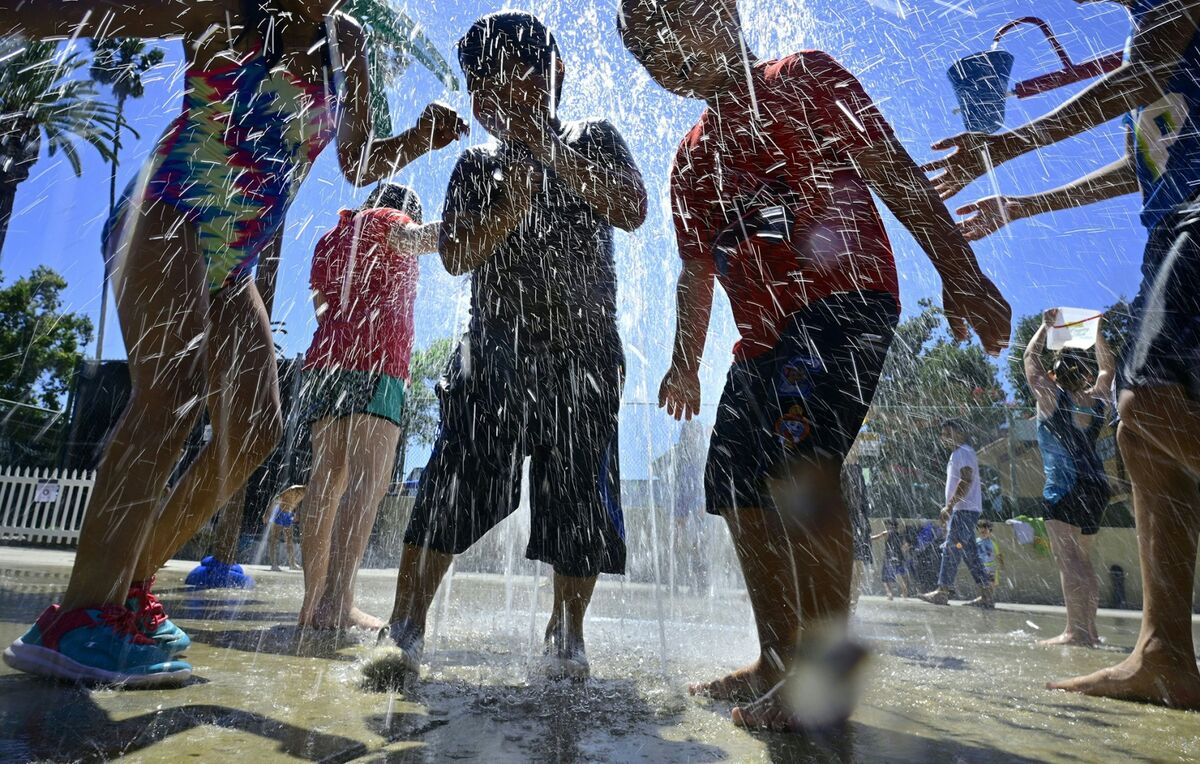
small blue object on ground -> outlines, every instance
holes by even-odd
[[[186,585],[199,589],[240,588],[245,589],[254,588],[255,583],[253,578],[244,572],[241,566],[237,564],[230,564],[218,561],[211,555],[202,559],[201,564],[191,571],[185,580]]]

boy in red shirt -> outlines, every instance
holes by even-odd
[[[1011,312],[1005,300],[982,272],[933,188],[855,78],[824,52],[807,51],[774,61],[760,61],[746,48],[734,0],[622,0],[618,24],[626,46],[661,86],[677,94],[705,100],[709,106],[677,150],[671,182],[682,269],[678,285],[678,321],[672,364],[660,388],[660,402],[675,418],[695,416],[700,408],[699,365],[706,337],[715,276],[727,292],[741,336],[717,416],[706,473],[707,511],[726,517],[742,567],[759,634],[761,655],[755,663],[720,679],[692,687],[692,692],[755,704],[733,710],[735,723],[793,730],[817,720],[798,718],[782,692],[772,692],[788,674],[798,648],[810,648],[819,627],[845,628],[852,566],[851,522],[840,491],[840,466],[865,417],[899,316],[898,284],[891,248],[869,192],[873,189],[923,246],[944,281],[943,306],[954,335],[964,341],[973,327],[988,352],[996,355],[1008,342]]]

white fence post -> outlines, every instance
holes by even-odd
[[[5,466],[0,468],[0,541],[22,541],[39,544],[74,545],[78,540],[95,478],[93,471],[46,469],[30,469]],[[49,487],[52,480],[57,486],[57,491]],[[44,489],[39,497],[39,485]]]

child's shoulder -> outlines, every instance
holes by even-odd
[[[780,58],[765,62],[764,71],[768,81],[784,81],[792,79],[813,79],[821,81],[845,79],[852,76],[844,66],[828,52],[815,49],[805,49]]]

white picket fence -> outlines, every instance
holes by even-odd
[[[77,543],[96,474],[91,471],[0,467],[0,540],[65,545]]]

